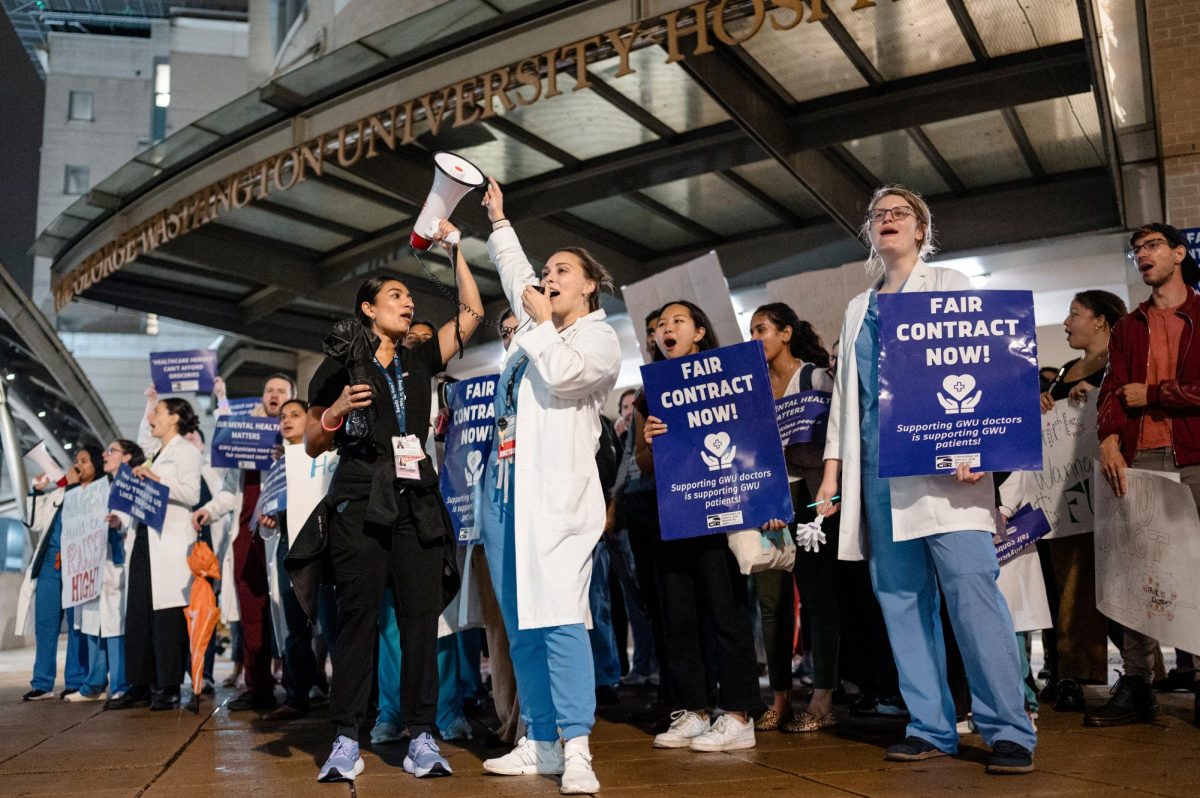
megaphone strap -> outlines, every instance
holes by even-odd
[[[410,248],[413,255],[424,272],[443,296],[460,308],[479,321],[480,325],[494,329],[498,338],[503,335],[503,314],[494,320],[489,320],[461,301],[458,297],[457,284],[453,287],[446,284],[429,269],[420,257],[420,252],[415,248]],[[463,357],[463,343],[458,324],[458,314],[454,318],[459,354],[459,358]],[[458,245],[453,245],[450,255],[451,264],[456,264],[458,256]],[[526,325],[532,320],[526,320]]]

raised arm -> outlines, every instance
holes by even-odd
[[[444,243],[446,238],[457,230],[450,222],[443,220],[435,237],[456,260],[454,266],[459,292],[458,296],[459,308],[457,319],[453,319],[442,326],[438,332],[438,336],[443,364],[448,363],[459,351],[459,335],[463,344],[471,337],[481,322],[484,311],[482,300],[477,284],[460,248],[450,246]]]

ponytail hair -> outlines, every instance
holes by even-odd
[[[776,302],[761,306],[755,310],[753,316],[765,316],[780,332],[786,327],[791,328],[792,334],[789,343],[789,349],[792,355],[799,360],[816,365],[820,368],[830,368],[830,355],[822,344],[820,337],[810,323],[801,319],[788,304]]]

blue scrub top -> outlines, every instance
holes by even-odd
[[[879,385],[878,362],[880,350],[877,293],[871,290],[867,311],[854,348],[859,380],[859,393],[862,471],[864,476],[877,477],[879,458],[879,425],[878,411]]]

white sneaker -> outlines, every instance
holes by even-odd
[[[560,794],[568,795],[583,794],[594,794],[600,792],[600,785],[593,770],[587,735],[568,740],[564,746],[564,770],[560,785]]]
[[[736,720],[731,714],[727,713],[720,716],[708,731],[692,739],[689,746],[692,751],[719,752],[748,749],[756,746],[755,732],[753,721],[748,719],[745,723]]]
[[[469,723],[465,717],[459,716],[453,720],[447,728],[439,730],[441,738],[445,741],[450,741],[469,740],[473,739],[473,730]]]
[[[103,700],[106,696],[102,693],[92,695],[86,694],[80,690],[75,692],[69,693],[61,700],[72,703],[83,702],[93,702]]]
[[[708,719],[688,710],[679,710],[671,714],[672,722],[668,730],[655,736],[653,743],[655,748],[688,748],[693,739],[709,731],[711,727]]]
[[[561,743],[557,740],[551,742],[533,741],[523,736],[510,753],[498,758],[485,760],[483,766],[485,771],[500,775],[561,775],[564,771],[564,755]]]

